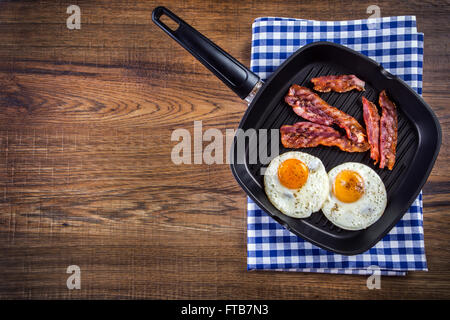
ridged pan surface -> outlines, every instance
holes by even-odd
[[[255,139],[247,138],[245,152],[238,152],[236,138],[232,150],[232,170],[237,180],[251,198],[277,221],[294,233],[325,249],[347,255],[357,254],[366,251],[391,230],[400,219],[418,195],[431,170],[439,150],[441,139],[440,127],[434,114],[424,101],[402,81],[387,72],[375,62],[360,54],[336,44],[326,43],[314,43],[299,50],[280,66],[259,92],[245,114],[240,124],[242,130],[255,129]],[[292,84],[298,84],[312,89],[311,78],[319,76],[341,74],[354,74],[366,82],[365,91],[359,92],[355,90],[345,93],[318,93],[327,103],[353,116],[364,127],[361,97],[365,97],[378,105],[378,97],[381,90],[386,89],[389,97],[397,105],[398,117],[398,140],[395,165],[392,171],[378,168],[370,157],[370,152],[358,153],[350,153],[344,152],[335,147],[322,147],[295,149],[286,149],[279,142],[279,154],[293,150],[309,153],[321,159],[327,171],[344,162],[357,162],[367,165],[376,171],[384,182],[388,197],[388,205],[382,217],[369,228],[358,231],[347,231],[335,226],[327,220],[321,211],[313,213],[308,219],[296,219],[284,215],[271,204],[264,191],[263,180],[263,172],[268,163],[261,163],[259,156],[255,164],[250,160],[252,154],[270,154],[270,133],[266,141],[258,141],[258,129],[278,129],[285,124],[292,124],[304,120],[293,112],[291,107],[284,102],[284,97]]]

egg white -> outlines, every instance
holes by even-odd
[[[328,176],[322,161],[318,158],[304,152],[291,151],[278,156],[271,161],[264,174],[264,181],[265,191],[271,203],[284,214],[296,218],[304,218],[309,217],[312,213],[320,210],[329,192],[329,187]],[[305,185],[298,189],[290,189],[283,186],[278,179],[278,168],[286,159],[297,159],[305,163],[308,168],[308,177]]]
[[[321,210],[327,219],[340,228],[348,230],[359,230],[367,228],[378,220],[382,216],[387,204],[387,193],[383,182],[377,173],[372,169],[364,164],[353,162],[348,162],[337,166],[328,172],[329,180],[329,192]],[[332,186],[337,175],[344,170],[351,170],[357,172],[362,178],[364,182],[364,194],[356,201],[352,203],[345,203],[338,200],[332,192]]]

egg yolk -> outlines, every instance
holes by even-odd
[[[351,203],[356,201],[361,198],[364,193],[364,183],[363,179],[357,172],[349,170],[342,170],[336,177],[333,186],[333,192],[337,199],[345,203]]]
[[[305,163],[297,159],[288,159],[283,161],[278,168],[278,178],[281,184],[287,188],[292,189],[297,189],[302,187],[306,183],[308,176],[308,168]]]

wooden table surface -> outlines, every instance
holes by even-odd
[[[221,299],[450,298],[449,140],[450,68],[449,27],[450,5],[441,1],[379,1],[372,3],[356,1],[158,1],[6,1],[0,2],[0,298],[84,299],[97,298]],[[204,164],[176,165],[171,161],[171,151],[176,143],[170,140],[173,129],[183,128],[193,132],[193,120],[202,120],[204,128],[235,129],[246,108],[245,104],[199,63],[150,21],[152,8],[163,3],[243,63],[249,65],[252,21],[259,16],[276,16],[322,20],[367,19],[366,8],[373,3],[381,7],[381,15],[417,15],[418,31],[425,33],[423,96],[439,118],[443,133],[443,144],[435,166],[424,188],[424,227],[429,272],[411,272],[405,277],[382,277],[381,290],[368,290],[364,276],[274,272],[250,272],[246,270],[246,196],[234,179],[227,164],[208,165]],[[66,27],[67,7],[75,3],[81,8],[81,30],[70,30]],[[81,290],[69,290],[66,285],[68,265],[78,265],[81,270]]]

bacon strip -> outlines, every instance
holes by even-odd
[[[290,87],[288,94],[285,97],[285,102],[291,106],[296,114],[314,123],[330,126],[334,124],[342,128],[346,131],[347,137],[355,143],[368,148],[368,145],[366,133],[363,127],[352,117],[336,108],[329,105],[316,94],[307,88],[295,84]]]
[[[335,146],[346,152],[363,152],[368,150],[370,146],[356,144],[333,128],[323,125],[307,122],[299,122],[292,125],[284,125],[280,128],[281,136],[281,140],[284,147],[289,148],[302,148],[315,147],[319,145],[330,146]]]
[[[314,90],[321,92],[328,92],[333,91],[341,93],[349,91],[355,89],[359,91],[364,91],[365,82],[358,78],[354,75],[341,75],[335,76],[331,75],[329,76],[323,76],[311,79],[311,81],[314,85]]]
[[[384,168],[387,164],[388,169],[391,170],[393,169],[395,162],[397,139],[398,122],[396,108],[395,104],[388,98],[385,89],[380,93],[379,100],[379,104],[382,110],[382,113],[380,121],[380,168]]]
[[[363,109],[363,115],[366,127],[369,142],[370,146],[370,157],[375,161],[374,164],[378,163],[380,159],[379,147],[380,133],[379,124],[380,126],[380,117],[377,108],[375,104],[369,101],[364,97],[362,97]]]

